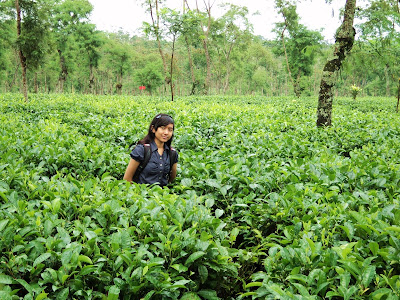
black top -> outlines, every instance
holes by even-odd
[[[170,153],[168,145],[164,144],[164,151],[162,156],[159,155],[157,146],[153,140],[150,144],[151,153],[149,161],[146,166],[140,174],[139,177],[138,183],[151,184],[159,184],[160,186],[164,186],[168,184],[168,176],[170,172]],[[134,148],[130,154],[131,158],[139,162],[143,162],[144,158],[144,145],[140,144]],[[175,160],[174,164],[178,162],[178,155],[177,154]]]

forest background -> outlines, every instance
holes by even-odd
[[[0,92],[21,92],[23,85],[23,64],[26,68],[27,91],[37,93],[130,94],[172,95],[213,94],[256,94],[269,96],[282,95],[318,95],[323,67],[332,51],[333,45],[322,38],[321,31],[309,30],[302,22],[296,10],[297,1],[285,0],[275,0],[274,5],[281,21],[276,23],[274,28],[275,38],[268,39],[254,34],[247,7],[227,4],[222,8],[224,13],[214,18],[215,1],[182,1],[182,8],[178,10],[167,8],[161,0],[144,0],[140,2],[152,21],[148,23],[144,22],[141,30],[142,34],[134,35],[121,31],[112,33],[98,30],[90,20],[93,7],[88,0],[1,0],[0,5]],[[356,87],[363,95],[376,96],[397,96],[400,71],[400,26],[399,0],[372,0],[359,2],[356,14],[356,41],[339,74],[335,91],[336,95],[350,95]],[[145,90],[138,88],[145,85]]]

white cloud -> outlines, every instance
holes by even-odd
[[[132,34],[139,34],[143,21],[150,22],[150,18],[141,5],[142,1],[136,0],[89,0],[94,7],[91,18],[99,30],[110,31],[116,31],[120,30]],[[322,33],[328,41],[332,41],[336,30],[340,24],[339,15],[339,9],[344,6],[345,0],[333,0],[331,4],[326,4],[324,0],[309,0],[299,2],[297,6],[299,14],[301,18],[301,23],[305,25],[310,29],[315,30],[325,28]],[[279,21],[280,17],[274,8],[274,0],[250,0],[246,1],[240,0],[229,0],[225,1],[217,0],[212,9],[212,15],[219,16],[221,12],[219,4],[227,2],[237,5],[243,5],[248,7],[249,11],[249,19],[253,25],[255,34],[270,38],[274,37],[272,30],[274,27],[274,23]],[[182,0],[167,0],[168,6],[179,10],[182,6]],[[261,15],[253,15],[257,10]]]

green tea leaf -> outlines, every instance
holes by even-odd
[[[44,253],[42,254],[34,260],[33,267],[35,267],[39,264],[43,262],[52,256],[51,253]]]
[[[93,264],[92,260],[87,256],[83,255],[79,255],[78,260],[80,262],[84,262],[88,264]]]
[[[361,278],[362,278],[361,283],[362,283],[364,287],[369,287],[376,274],[376,267],[374,266],[368,266],[367,268],[363,270]]]
[[[13,284],[14,282],[13,278],[10,276],[2,274],[0,274],[0,284]]]
[[[201,299],[196,293],[190,292],[191,293],[186,293],[179,299],[182,300],[201,300]]]
[[[109,288],[107,300],[117,300],[119,299],[120,289],[116,286],[114,285]]]
[[[185,266],[189,266],[190,265],[195,261],[205,255],[206,253],[202,251],[198,251],[193,253],[188,257],[188,258],[185,263]]]

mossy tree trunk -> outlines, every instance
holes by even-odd
[[[346,0],[344,16],[343,22],[336,32],[333,57],[328,60],[324,67],[320,87],[318,103],[317,118],[317,127],[327,126],[331,126],[332,122],[331,115],[332,117],[332,111],[333,93],[332,89],[336,83],[336,79],[337,73],[340,69],[345,58],[352,48],[354,42],[355,32],[353,25],[356,6],[356,0]]]

